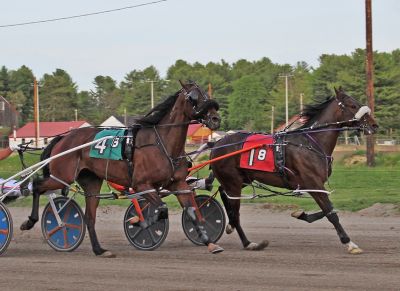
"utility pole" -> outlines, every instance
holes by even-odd
[[[211,99],[212,99],[212,87],[210,82],[208,85],[208,94]]]
[[[300,93],[300,112],[304,111],[303,110],[303,103],[304,93]]]
[[[154,108],[154,82],[159,82],[155,80],[146,80],[146,82],[150,83],[151,87],[151,108]]]
[[[39,95],[38,86],[36,78],[34,78],[33,90],[34,96],[34,116],[35,134],[35,145],[38,149],[39,145],[39,138],[40,134],[39,121]]]
[[[286,122],[286,126],[288,126],[288,78],[294,76],[291,74],[287,74],[287,73],[285,74],[280,74],[279,77],[281,77],[285,78],[285,106]]]
[[[165,86],[164,82],[168,82],[171,81],[167,79],[161,80],[162,79],[158,80],[149,80],[151,79],[144,81],[147,82],[151,84],[151,108],[154,108],[154,83],[161,82],[163,86],[164,84]]]
[[[368,100],[368,105],[371,110],[371,117],[374,113],[374,95],[373,72],[373,59],[372,36],[372,13],[371,0],[365,0],[366,25],[366,81],[367,85],[366,89],[366,93]],[[375,166],[374,151],[374,135],[367,135],[367,166],[371,167]]]
[[[75,121],[78,121],[78,110],[76,109],[74,110],[75,116]]]
[[[271,109],[271,133],[274,133],[274,106],[272,106]]]

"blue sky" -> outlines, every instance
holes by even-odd
[[[81,90],[91,89],[95,75],[108,75],[120,82],[128,72],[154,65],[164,77],[167,68],[179,58],[192,63],[198,61],[204,64],[210,61],[217,62],[223,59],[231,63],[243,58],[251,61],[266,57],[279,64],[294,64],[298,61],[304,61],[313,66],[318,66],[318,57],[322,54],[349,54],[357,48],[365,48],[365,0],[359,0],[217,0],[169,0],[157,4],[116,12],[71,20],[7,28],[0,28],[0,66],[4,65],[9,69],[16,69],[23,65],[30,67],[38,78],[59,68],[66,69]],[[3,3],[0,13],[0,25],[69,16],[145,3],[152,0],[78,0],[58,1],[50,0],[18,1]],[[373,16],[373,42],[374,50],[387,52],[400,48],[400,0],[372,0]]]

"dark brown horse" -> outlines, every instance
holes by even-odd
[[[275,138],[279,135],[283,138],[280,142],[283,146],[286,161],[283,168],[283,172],[265,172],[239,168],[240,155],[236,155],[213,163],[211,167],[216,177],[221,184],[220,192],[229,218],[229,223],[226,228],[227,234],[236,229],[245,249],[250,250],[258,250],[266,247],[269,243],[265,241],[260,243],[250,242],[246,237],[240,223],[239,211],[240,207],[240,200],[228,198],[241,196],[241,188],[255,181],[268,185],[295,190],[314,190],[309,192],[319,206],[322,211],[311,214],[300,211],[293,213],[292,216],[310,223],[321,218],[326,217],[334,226],[342,243],[346,244],[350,253],[360,253],[361,249],[355,244],[350,239],[339,222],[339,218],[332,205],[324,185],[331,173],[332,153],[335,147],[339,133],[347,127],[352,127],[361,130],[366,134],[371,134],[375,132],[378,126],[370,115],[370,109],[366,106],[362,106],[353,98],[347,95],[340,89],[336,91],[336,96],[328,99],[322,103],[306,106],[301,115],[307,120],[301,128],[275,135]],[[244,132],[227,136],[216,143],[211,153],[211,159],[242,149],[244,139],[251,134]]]
[[[43,169],[44,178],[34,180],[33,193],[33,204],[31,216],[21,226],[22,231],[31,229],[38,220],[39,196],[46,191],[60,189],[64,187],[57,179],[69,184],[77,182],[85,192],[86,200],[85,218],[93,250],[96,255],[106,257],[114,256],[111,252],[104,249],[100,246],[95,230],[96,211],[99,203],[99,192],[104,179],[122,185],[132,187],[136,193],[142,192],[144,197],[161,209],[166,210],[158,194],[160,187],[172,191],[179,191],[189,193],[177,195],[180,204],[190,212],[199,235],[204,243],[213,254],[224,250],[217,245],[211,243],[205,231],[198,222],[195,209],[194,193],[190,189],[185,180],[187,175],[187,163],[184,153],[184,148],[188,126],[192,120],[200,121],[211,129],[217,129],[220,124],[220,118],[217,112],[219,108],[218,103],[212,100],[195,82],[186,84],[181,83],[182,89],[158,105],[135,125],[138,130],[135,140],[131,171],[129,167],[129,161],[123,161],[92,158],[88,155],[91,148],[87,147],[58,158],[50,162],[47,169]],[[61,153],[94,140],[95,135],[102,129],[96,128],[83,128],[72,131],[64,136],[57,137],[45,150],[42,159]]]

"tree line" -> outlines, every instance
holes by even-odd
[[[153,65],[141,70],[134,70],[127,73],[122,81],[118,82],[111,77],[99,75],[93,79],[94,90],[88,91],[80,91],[70,75],[64,69],[56,69],[52,74],[46,74],[39,80],[40,88],[40,115],[42,121],[74,120],[77,109],[79,120],[85,120],[93,124],[99,124],[111,115],[120,115],[141,116],[151,109],[149,80],[154,80],[154,98],[156,103],[180,89],[179,80],[194,80],[206,90],[210,83],[212,87],[212,96],[221,104],[221,114],[223,119],[222,130],[243,129],[255,131],[270,131],[271,125],[272,106],[274,106],[274,127],[285,122],[285,80],[284,75],[288,75],[289,116],[299,113],[301,98],[305,104],[319,101],[333,95],[333,88],[341,86],[348,93],[366,105],[365,50],[357,49],[349,55],[322,54],[319,59],[319,66],[314,68],[302,61],[294,65],[274,63],[266,57],[256,61],[249,61],[242,59],[230,64],[223,60],[204,64],[197,62],[191,64],[183,60],[178,60],[168,68],[165,80]],[[374,52],[375,115],[380,127],[381,134],[400,129],[400,48],[391,52]],[[9,70],[3,65],[0,71],[0,94],[12,103],[21,115],[21,124],[33,120],[33,74],[30,68],[23,66],[16,70]]]

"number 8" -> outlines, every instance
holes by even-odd
[[[258,154],[257,159],[260,160],[260,161],[265,160],[267,152],[265,149],[260,149]]]

